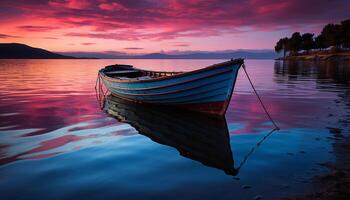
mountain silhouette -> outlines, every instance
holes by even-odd
[[[18,43],[0,43],[0,59],[73,59],[76,57],[62,55],[48,51],[43,49],[31,47],[27,45]]]

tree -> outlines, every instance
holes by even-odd
[[[306,50],[308,53],[311,49],[315,48],[315,42],[313,36],[314,38],[314,34],[308,33],[304,33],[301,37],[301,48],[302,50]]]
[[[301,48],[302,39],[301,36],[299,32],[294,32],[296,33],[293,33],[291,37],[288,41],[287,48],[288,46],[288,49],[294,53],[297,53]]]
[[[298,32],[293,33],[291,37],[282,38],[276,43],[275,48],[275,52],[281,52],[283,49],[284,57],[287,51],[290,55],[295,54],[300,50],[305,50],[308,52],[309,50],[317,48],[322,50],[331,46],[335,46],[337,48],[332,48],[336,52],[339,47],[350,48],[350,19],[342,21],[340,24],[328,24],[324,26],[320,34],[316,37],[311,33],[306,33],[302,34],[302,35]]]
[[[277,52],[281,52],[283,49],[283,56],[285,57],[287,49],[287,44],[289,39],[286,37],[281,39],[276,43],[275,50]]]
[[[329,24],[325,26],[322,31],[321,34],[325,39],[327,47],[331,46],[335,46],[338,47],[341,45],[342,41],[342,26],[338,24]]]
[[[323,35],[318,35],[315,39],[315,48],[323,50],[322,49],[328,48],[327,47],[326,41]]]
[[[342,43],[343,47],[350,48],[350,19],[348,20],[346,20],[341,22],[342,34]]]

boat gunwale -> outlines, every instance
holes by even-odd
[[[124,80],[110,77],[105,74],[104,71],[107,68],[104,68],[99,71],[99,75],[103,77],[102,78],[106,79],[112,82],[125,83],[136,83],[153,82],[181,77],[190,75],[210,70],[210,69],[214,69],[219,67],[232,65],[235,64],[239,64],[239,67],[243,65],[244,63],[244,59],[240,58],[236,59],[220,63],[211,65],[207,67],[191,71],[187,72],[180,72],[177,74],[172,75],[168,76],[163,76],[150,79],[142,80],[134,80],[136,79],[130,80]],[[136,69],[139,70],[142,72],[157,72],[148,70]]]

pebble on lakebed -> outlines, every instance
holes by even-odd
[[[254,200],[261,200],[262,198],[262,196],[258,195],[257,194],[254,198]]]
[[[338,128],[331,127],[327,127],[327,130],[328,128],[330,133],[340,134],[342,131],[342,129]]]
[[[242,189],[248,189],[252,187],[248,185],[242,185]]]

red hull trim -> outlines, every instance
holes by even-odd
[[[182,109],[204,113],[212,115],[222,116],[225,115],[225,114],[230,102],[230,100],[223,101],[217,102],[200,103],[186,104],[159,104],[147,102],[137,101],[132,100],[127,98],[112,94],[114,96],[118,98],[123,99],[129,102],[140,104],[145,104],[166,106],[175,107]]]
[[[224,115],[229,104],[229,101],[224,101],[222,102],[216,102],[202,103],[190,104],[178,105],[174,105],[176,106],[184,109],[191,110],[199,112],[206,113],[214,115],[220,115],[220,116]]]

